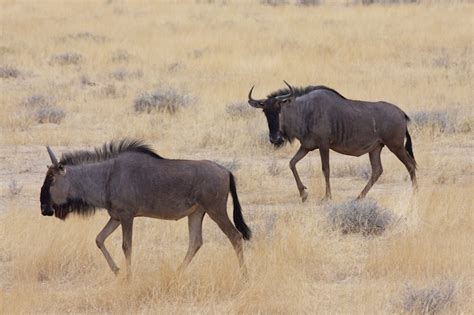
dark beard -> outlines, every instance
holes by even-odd
[[[95,213],[96,208],[92,205],[89,204],[84,200],[80,198],[68,198],[66,202],[60,205],[53,205],[55,212],[55,216],[61,220],[65,220],[69,214],[73,212],[79,215],[84,216],[89,216]]]

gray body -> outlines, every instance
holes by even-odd
[[[288,91],[281,91],[274,93],[264,100],[253,100],[249,92],[249,104],[255,107],[263,108],[268,120],[270,132],[270,141],[276,145],[281,145],[285,139],[292,141],[297,138],[301,145],[298,151],[290,162],[290,168],[294,175],[300,195],[304,202],[307,197],[306,188],[302,183],[296,169],[296,163],[312,150],[319,149],[326,183],[326,191],[325,198],[331,198],[331,190],[329,180],[329,150],[347,155],[358,156],[369,153],[372,170],[372,175],[367,184],[358,197],[363,198],[382,173],[382,165],[380,159],[380,154],[383,147],[387,146],[400,160],[406,167],[411,177],[412,183],[416,188],[416,165],[411,145],[411,139],[407,129],[408,116],[398,107],[386,102],[373,102],[350,100],[345,98],[334,90],[321,86],[315,86],[295,91],[290,86]],[[407,142],[404,148],[404,142],[406,136]],[[285,92],[290,94],[279,95]]]
[[[231,241],[239,259],[240,266],[245,274],[246,270],[242,252],[242,238],[250,239],[250,231],[243,220],[232,174],[222,166],[210,161],[168,160],[160,157],[150,150],[148,153],[141,152],[148,148],[139,142],[123,142],[118,147],[113,147],[115,144],[110,144],[110,150],[104,146],[103,152],[110,151],[106,153],[75,153],[79,157],[72,159],[67,157],[57,162],[50,149],[49,150],[53,165],[49,169],[42,189],[41,203],[43,216],[54,214],[64,220],[70,212],[78,212],[79,214],[88,214],[96,208],[106,208],[111,218],[95,241],[103,253],[111,269],[117,274],[118,268],[105,247],[104,241],[119,226],[122,225],[123,249],[127,260],[127,267],[131,266],[132,233],[134,217],[150,217],[165,220],[177,220],[188,216],[189,235],[190,236],[189,248],[180,270],[187,266],[202,244],[202,221],[206,212],[218,225]],[[227,200],[230,191],[234,202],[234,221],[236,226],[231,223],[227,214]],[[92,155],[92,158],[85,158],[88,154]]]

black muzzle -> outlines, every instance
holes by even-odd
[[[50,207],[52,206],[46,205],[41,205],[41,212],[43,216],[51,216],[54,214],[54,210]]]

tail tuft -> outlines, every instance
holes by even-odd
[[[243,217],[240,204],[237,195],[235,182],[233,174],[229,172],[230,182],[230,193],[231,191],[233,201],[234,209],[233,217],[236,228],[240,231],[242,235],[245,240],[250,240],[251,236],[251,230],[246,224]]]
[[[415,165],[416,167],[416,163],[413,151],[411,138],[407,128],[406,133],[406,142],[405,147],[408,153],[411,157],[415,163]]]

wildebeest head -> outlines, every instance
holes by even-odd
[[[269,138],[270,142],[276,146],[281,146],[284,142],[284,138],[281,131],[280,126],[280,114],[282,106],[285,106],[291,103],[295,98],[294,91],[292,87],[285,80],[284,83],[289,87],[289,93],[284,95],[280,95],[263,99],[256,100],[252,98],[252,93],[254,86],[250,89],[248,96],[248,102],[250,106],[257,108],[261,108],[266,116],[269,129]]]
[[[53,164],[49,167],[40,193],[41,213],[46,216],[52,216],[54,213],[59,219],[64,219],[68,214],[64,211],[69,207],[64,207],[69,201],[70,180],[67,176],[65,167],[58,161],[48,145],[47,150]]]

